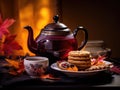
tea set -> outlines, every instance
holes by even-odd
[[[64,24],[60,22],[59,21],[59,16],[57,15],[56,14],[53,18],[53,20],[54,22],[47,24],[42,30],[41,29],[39,34],[34,40],[33,34],[33,30],[31,26],[25,26],[24,29],[28,30],[28,38],[27,42],[28,48],[31,52],[35,54],[35,58],[33,57],[26,58],[24,59],[25,61],[24,66],[25,64],[25,70],[30,74],[31,71],[28,70],[28,67],[34,67],[34,63],[35,64],[39,63],[44,62],[48,64],[40,64],[47,67],[52,64],[59,60],[67,60],[68,56],[68,53],[73,50],[79,50],[79,51],[83,49],[86,45],[87,44],[88,46],[88,30],[82,26],[79,26],[74,30],[73,31]],[[78,41],[76,37],[77,36],[79,31],[85,32],[84,33],[84,38],[81,44],[79,45],[78,46]],[[38,57],[42,57],[43,60],[43,58],[47,61],[42,60],[44,61],[38,60],[40,61],[32,60],[31,59],[31,58],[33,59],[42,59]],[[31,60],[27,60],[29,59]],[[36,68],[36,65],[35,66]],[[33,75],[33,72],[32,73]]]

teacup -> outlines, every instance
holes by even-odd
[[[47,57],[35,56],[28,56],[24,58],[24,66],[26,73],[32,77],[39,77],[45,73],[49,65],[49,59]]]

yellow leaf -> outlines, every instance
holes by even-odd
[[[7,62],[17,69],[19,68],[19,62],[11,59],[6,59]]]

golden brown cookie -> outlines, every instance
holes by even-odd
[[[70,60],[68,60],[68,62],[76,65],[90,65],[91,63],[91,61],[89,60],[82,61],[84,60],[80,61]]]
[[[86,61],[80,60],[82,61],[78,60],[80,61],[76,60],[68,60],[68,62],[73,64],[77,66],[79,70],[80,69],[86,69],[90,67],[91,65],[91,60],[90,59],[88,60],[84,60]]]
[[[82,65],[78,66],[80,65],[77,66],[78,70],[84,70],[90,68],[90,65],[85,66],[87,65]]]
[[[90,57],[88,56],[68,56],[68,60],[77,60],[77,61],[81,60],[85,61],[90,59]]]
[[[88,56],[89,57],[90,56],[90,52],[86,51],[70,51],[68,54],[68,56]]]
[[[90,67],[91,65],[90,52],[88,51],[70,51],[68,54],[68,62],[73,64],[77,66],[79,70],[80,69],[86,69]]]

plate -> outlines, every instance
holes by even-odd
[[[110,67],[108,68],[100,69],[88,71],[72,71],[64,70],[60,69],[57,65],[57,63],[53,63],[50,67],[55,70],[58,71],[62,72],[68,76],[71,77],[85,77],[97,74],[97,73],[108,70],[112,67],[113,67],[113,64],[111,62],[105,61],[104,61],[106,65],[109,64],[110,64]]]

